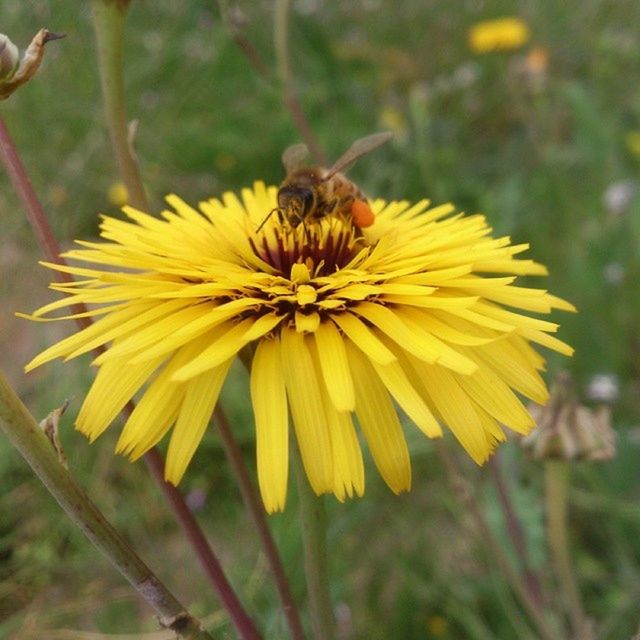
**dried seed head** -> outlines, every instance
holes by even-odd
[[[550,459],[598,461],[612,459],[615,454],[615,433],[611,426],[609,407],[603,406],[592,409],[579,404],[576,399],[571,378],[566,372],[558,375],[549,403],[545,406],[530,405],[529,410],[537,425],[536,429],[522,440],[522,446],[533,459]]]
[[[52,33],[46,29],[41,29],[33,39],[21,58],[16,47],[6,35],[0,34],[0,100],[8,98],[18,87],[31,79],[37,71],[42,61],[44,54],[44,46],[49,41],[63,38],[65,35]]]
[[[0,82],[12,78],[19,64],[19,52],[17,46],[4,34],[0,34]]]

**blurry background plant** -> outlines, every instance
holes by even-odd
[[[577,304],[579,316],[562,316],[562,338],[577,349],[570,365],[577,385],[595,401],[611,403],[618,453],[614,461],[593,466],[573,462],[572,485],[568,495],[573,559],[587,615],[595,620],[595,638],[625,638],[637,631],[640,589],[639,406],[640,212],[639,168],[640,82],[633,81],[640,66],[640,4],[631,0],[517,5],[498,0],[477,4],[368,0],[346,3],[293,2],[291,41],[296,88],[318,138],[334,158],[353,140],[380,127],[395,130],[395,144],[350,173],[372,195],[454,201],[461,210],[486,212],[497,232],[532,244],[531,256],[550,267],[549,289]],[[130,115],[139,119],[136,148],[154,210],[165,193],[176,191],[192,202],[250,183],[257,175],[272,183],[281,180],[280,152],[299,137],[272,81],[243,55],[214,3],[135,0],[129,13],[126,74]],[[395,638],[533,638],[503,578],[487,560],[473,521],[449,489],[431,443],[419,437],[409,441],[414,463],[414,489],[397,498],[371,473],[365,500],[330,506],[333,589],[342,628],[376,640],[393,627]],[[23,45],[42,24],[69,37],[49,50],[41,74],[1,107],[60,239],[96,235],[99,211],[115,213],[117,173],[104,128],[89,9],[86,3],[3,0],[0,9],[2,30]],[[84,638],[68,629],[111,633],[154,630],[154,622],[66,520],[4,440],[0,440],[0,635],[12,638]],[[62,420],[61,437],[72,470],[110,518],[125,529],[150,562],[176,581],[182,598],[223,637],[229,633],[225,615],[220,615],[143,467],[112,457],[114,431],[92,448],[70,426],[79,401]],[[0,211],[3,226],[0,247],[0,353],[15,385],[41,415],[89,387],[87,361],[71,365],[55,364],[25,379],[22,365],[65,330],[61,325],[35,326],[12,318],[12,310],[33,308],[48,300],[48,273],[36,266],[37,250],[6,176],[0,173]],[[211,431],[183,483],[204,523],[222,543],[231,577],[270,638],[285,634],[260,553],[223,460],[220,442]],[[521,522],[531,568],[546,587],[552,579],[545,540],[540,466],[507,444],[499,455],[514,513]],[[525,22],[530,38],[519,49],[478,54],[469,46],[469,30],[480,21],[512,15]],[[265,69],[274,70],[272,2],[240,2],[240,34],[251,44]],[[238,367],[222,395],[250,462],[254,447],[244,372]],[[508,531],[496,490],[485,472],[462,460],[464,476],[475,485],[489,524],[508,549]],[[296,567],[300,553],[294,504],[270,519],[287,567]],[[292,571],[293,591],[304,592],[302,574]],[[602,394],[602,379],[616,387]],[[551,371],[561,363],[549,352]]]

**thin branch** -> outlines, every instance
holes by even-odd
[[[128,545],[124,538],[118,533],[74,480],[59,460],[47,437],[10,386],[2,372],[0,372],[0,428],[20,453],[70,518],[123,576],[127,579],[137,592],[159,615],[162,626],[172,630],[181,638],[192,640],[213,640],[212,636],[201,628],[200,622],[189,614],[183,606]]]
[[[289,49],[289,21],[291,0],[276,0],[275,4],[274,27],[274,41],[278,74],[282,86],[283,102],[289,111],[296,126],[316,162],[323,165],[327,165],[327,157],[322,147],[318,141],[304,112],[295,89]]]
[[[227,459],[230,464],[236,478],[243,500],[260,538],[262,546],[272,573],[287,621],[291,636],[295,640],[304,640],[304,633],[297,607],[290,591],[288,579],[277,548],[270,531],[263,506],[260,501],[243,459],[241,451],[234,437],[229,423],[223,410],[218,406],[215,410],[215,418]]]
[[[271,71],[258,51],[244,33],[244,29],[246,25],[246,19],[239,8],[236,6],[230,7],[228,0],[219,0],[220,11],[223,21],[228,29],[234,42],[245,56],[250,64],[259,76],[269,79],[271,78]]]
[[[514,508],[506,481],[501,466],[500,456],[497,452],[490,460],[488,464],[489,472],[497,491],[498,500],[502,510],[508,534],[522,565],[528,590],[539,609],[543,602],[541,584],[538,576],[531,567],[527,545],[522,526]]]
[[[93,0],[92,5],[96,35],[98,59],[105,114],[113,147],[122,179],[127,189],[129,200],[133,206],[147,210],[147,200],[138,165],[130,145],[125,103],[125,92],[123,75],[124,63],[123,37],[126,14],[126,7],[102,0]]]

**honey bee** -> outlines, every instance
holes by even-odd
[[[370,135],[358,140],[328,169],[317,166],[305,166],[304,162],[309,154],[305,144],[296,144],[286,149],[281,157],[287,174],[277,193],[277,207],[271,211],[258,227],[258,232],[271,216],[276,213],[281,223],[287,223],[293,230],[301,224],[306,225],[318,222],[328,216],[337,216],[346,221],[350,220],[358,230],[372,225],[376,219],[368,204],[366,197],[358,186],[344,176],[342,172],[347,170],[362,156],[369,153],[390,140],[392,135],[389,131]]]

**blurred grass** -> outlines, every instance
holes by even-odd
[[[296,81],[304,108],[330,157],[336,157],[355,139],[380,128],[393,128],[395,142],[361,161],[350,174],[369,194],[391,198],[450,200],[467,212],[484,211],[497,232],[531,244],[530,256],[550,267],[543,285],[578,305],[581,314],[561,317],[561,337],[577,349],[572,361],[550,357],[550,372],[568,366],[583,390],[594,374],[611,373],[619,379],[620,397],[613,409],[619,437],[616,461],[596,467],[575,466],[572,520],[574,549],[587,609],[596,621],[596,638],[628,638],[637,630],[640,587],[640,470],[639,466],[640,312],[640,157],[625,143],[630,133],[640,131],[640,5],[634,1],[437,3],[410,0],[399,4],[377,0],[337,3],[294,1],[291,42]],[[299,139],[272,80],[257,75],[232,41],[213,2],[134,1],[128,27],[126,75],[129,115],[139,120],[136,148],[154,210],[160,210],[163,195],[175,191],[191,202],[262,179],[281,180],[280,151]],[[428,442],[410,436],[416,486],[410,495],[394,498],[370,471],[365,500],[330,505],[333,590],[343,624],[359,630],[353,637],[396,638],[534,638],[511,595],[487,558],[470,520],[450,494]],[[111,455],[116,427],[92,447],[72,430],[73,414],[89,384],[87,362],[52,365],[26,378],[20,368],[33,354],[69,328],[25,323],[11,316],[51,299],[45,287],[49,275],[34,265],[38,251],[4,174],[0,176],[0,208],[3,230],[0,246],[0,350],[2,362],[35,414],[44,415],[66,397],[75,398],[61,434],[71,468],[109,516],[198,615],[209,616],[217,637],[233,637],[141,464],[131,465]],[[37,80],[0,106],[62,243],[96,234],[99,212],[116,212],[106,193],[117,177],[102,117],[89,3],[2,0],[0,28],[23,47],[41,25],[69,36],[52,44]],[[9,445],[0,439],[0,636],[22,640],[51,637],[65,628],[105,634],[154,632],[157,624],[60,513]],[[214,433],[208,435],[182,486],[205,505],[199,513],[244,601],[272,639],[286,636],[265,568]],[[540,501],[540,470],[510,444],[501,452],[536,569],[550,582]],[[520,51],[476,56],[467,48],[466,29],[478,20],[517,14],[530,25],[533,40]],[[294,495],[285,513],[270,518],[298,597],[304,593]],[[239,2],[247,22],[244,33],[272,69],[272,2]],[[225,400],[249,461],[253,465],[252,421],[246,406],[246,376],[239,370],[225,387]],[[479,485],[487,513],[499,535],[504,536],[502,520],[484,473],[467,464],[464,470]],[[606,204],[605,192],[623,180],[630,188],[628,201],[616,209]],[[544,73],[532,73],[532,51],[549,59]]]

